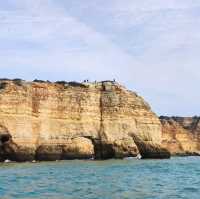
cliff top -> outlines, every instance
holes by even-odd
[[[172,120],[170,119],[177,121],[183,120],[187,120],[200,119],[200,116],[185,116],[187,117],[183,116],[160,116],[159,119],[162,120]]]
[[[118,85],[122,86],[119,83],[114,80],[97,81],[92,81],[92,82],[88,80],[84,80],[83,82],[71,81],[68,82],[63,80],[62,81],[58,81],[52,82],[48,80],[44,81],[45,80],[40,80],[36,79],[32,81],[27,81],[22,79],[16,78],[17,79],[0,78],[0,83],[11,83],[11,82],[17,85],[30,84],[36,83],[47,84],[56,84],[67,85],[77,87],[83,87],[92,85],[105,84],[109,84]]]
[[[71,87],[77,88],[88,89],[86,88],[102,89],[103,86],[104,90],[108,90],[117,89],[129,91],[133,93],[135,95],[139,97],[136,92],[131,91],[116,81],[114,80],[95,81],[84,80],[83,82],[71,81],[70,82],[64,81],[58,81],[52,82],[48,80],[44,81],[45,80],[40,80],[36,79],[32,81],[28,81],[21,79],[17,79],[19,78],[14,79],[0,78],[0,90],[6,88],[6,87],[8,84],[12,84],[18,86],[36,85],[45,86],[61,86],[65,88],[73,88]]]

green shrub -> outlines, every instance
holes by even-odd
[[[20,79],[13,79],[13,82],[18,86],[22,86],[22,81],[24,80]]]
[[[41,83],[45,83],[45,81],[43,80],[34,79],[33,82]]]
[[[68,84],[73,87],[78,87],[87,88],[87,86],[81,83],[73,81],[74,82],[69,82]]]
[[[1,82],[0,85],[0,90],[3,89],[5,89],[7,84],[6,82]]]

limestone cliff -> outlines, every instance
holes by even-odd
[[[129,156],[136,156],[138,153],[138,148],[130,134],[134,134],[138,136],[147,144],[150,142],[157,145],[161,144],[161,124],[158,118],[151,110],[148,104],[139,96],[136,93],[129,91],[122,86],[115,82],[108,81],[91,83],[61,82],[52,83],[48,82],[27,82],[18,79],[14,80],[0,80],[0,115],[1,155],[2,159],[8,158],[20,161],[36,159],[43,160],[69,159],[80,158],[97,158],[101,159],[110,158],[119,158]]]
[[[200,153],[200,118],[198,117],[167,117],[161,116],[160,119],[162,124],[162,128],[163,136],[162,134],[163,139],[162,143],[163,147],[167,148],[171,153],[171,154],[178,155],[199,155]]]

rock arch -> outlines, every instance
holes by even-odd
[[[131,133],[129,134],[133,139],[138,148],[140,154],[143,160],[144,159],[150,159],[148,158],[157,159],[161,159],[170,158],[170,152],[166,149],[157,144],[156,144],[151,141],[144,141],[144,139],[142,139],[137,135],[135,133]]]

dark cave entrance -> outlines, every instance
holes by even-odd
[[[11,139],[11,136],[8,134],[2,134],[4,135],[0,135],[0,140],[2,145],[3,144],[7,142]]]

